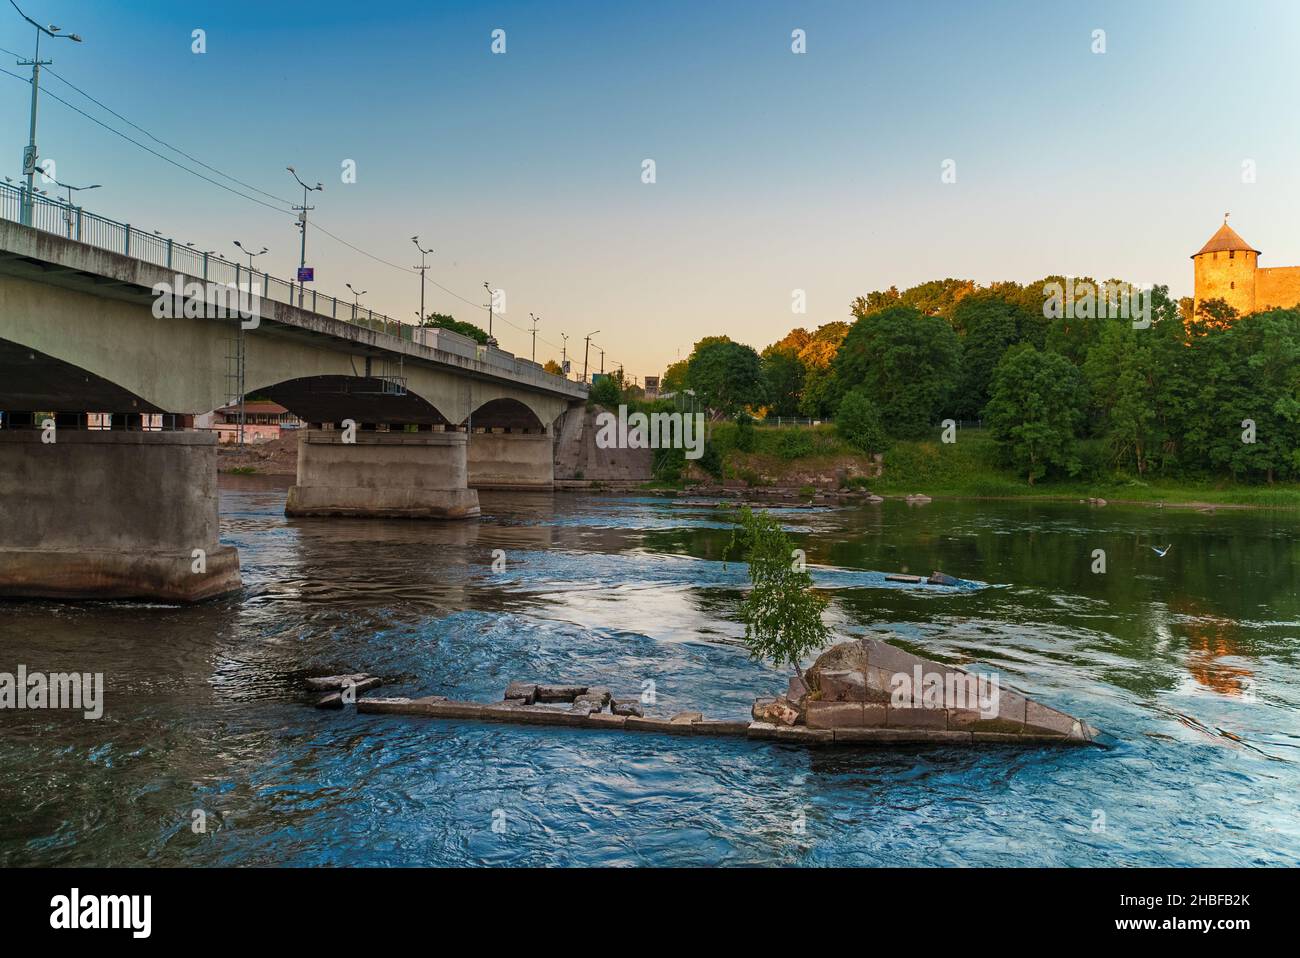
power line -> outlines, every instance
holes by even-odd
[[[46,95],[101,127],[156,157],[221,189],[279,213],[290,213],[290,209],[282,209],[211,178],[151,148],[46,89]],[[247,189],[290,207],[291,202],[229,175],[163,140],[106,105],[51,69],[49,73],[94,104],[162,146],[186,158],[204,168]],[[320,232],[350,249],[379,263],[408,274],[411,270],[361,248],[324,228],[317,223],[316,228]],[[480,310],[488,310],[488,306],[476,302],[429,278],[429,283],[450,296]],[[502,315],[499,319],[516,330],[526,334],[531,332]],[[30,79],[0,67],[0,72],[30,85]],[[540,341],[554,349],[564,349],[561,345],[539,336]],[[0,46],[0,51],[20,59],[21,55]]]
[[[118,113],[53,70],[47,67],[46,71],[99,107],[161,145],[186,158],[212,172],[259,194],[286,205],[292,205],[291,201],[267,192],[226,173],[161,139],[142,127]]]
[[[251,201],[280,213],[289,213],[289,210],[281,209],[255,197],[245,194],[184,165],[138,141],[107,124],[71,103],[47,90],[46,95],[96,124],[170,164],[233,194]],[[26,83],[30,83],[29,80],[7,70],[1,71]]]

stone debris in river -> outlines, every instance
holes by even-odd
[[[795,725],[800,717],[800,711],[798,707],[784,697],[761,697],[756,699],[751,710],[751,714],[755,722],[785,726]]]
[[[639,695],[579,684],[547,685],[511,681],[502,702],[453,701],[443,696],[360,698],[356,707],[362,712],[675,734],[729,735],[809,745],[848,744],[857,745],[1102,744],[1102,733],[1078,719],[1000,687],[993,675],[971,673],[916,656],[878,639],[864,638],[831,646],[798,678],[791,679],[786,695],[757,697],[752,708],[752,721],[708,719],[701,712],[683,711],[670,715],[644,715]],[[900,684],[920,690],[900,696]]]
[[[545,703],[572,702],[579,696],[587,693],[589,687],[580,685],[537,685],[536,701]]]
[[[517,681],[511,681],[505,691],[504,697],[507,701],[516,700],[524,704],[533,704],[536,700],[538,688],[537,684]]]
[[[379,687],[382,683],[381,678],[365,673],[352,673],[348,674],[305,678],[305,683],[312,692],[321,693],[315,702],[316,708],[327,709],[341,709],[350,702],[355,702],[361,694]]]
[[[313,677],[309,677],[304,680],[308,688],[313,691],[326,691],[339,690],[349,683],[357,683],[373,677],[368,673],[352,673],[347,674]]]

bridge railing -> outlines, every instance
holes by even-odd
[[[283,280],[266,272],[252,272],[241,263],[176,242],[155,231],[150,232],[91,213],[82,208],[38,193],[34,196],[32,224],[37,229],[115,253],[122,254],[208,282],[246,286],[251,282],[259,285],[261,298],[300,307],[313,313],[391,335],[409,342],[424,343],[425,328],[397,320],[348,300],[325,295],[296,282]],[[446,350],[549,386],[548,380],[560,379],[544,371],[540,365],[496,348],[479,346],[471,339],[443,330],[433,341]],[[0,184],[0,218],[20,223],[25,188],[8,184]]]

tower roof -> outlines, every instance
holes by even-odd
[[[1259,252],[1242,239],[1237,233],[1228,226],[1226,221],[1193,257],[1208,253],[1237,250]]]

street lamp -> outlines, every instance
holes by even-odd
[[[590,343],[592,337],[601,331],[597,330],[590,333],[585,337],[584,360],[583,383],[587,381],[589,351]]]
[[[487,305],[489,312],[488,346],[495,345],[495,340],[493,334],[493,297],[491,288],[489,283],[485,281],[483,285],[488,297],[488,301]]]
[[[421,277],[420,294],[420,323],[424,322],[425,296],[425,274],[428,267],[425,259],[427,255],[433,252],[432,248],[426,250],[420,246],[419,238],[417,234],[411,238],[417,249],[421,252],[422,258],[421,265],[412,268],[420,272]]]
[[[354,297],[353,322],[356,323],[360,296],[365,294],[369,291],[365,290],[358,291],[349,283],[345,283],[348,289],[353,293]]]
[[[246,401],[244,385],[245,369],[245,325],[240,322],[237,337],[237,369],[239,400],[239,423],[238,440],[241,450],[244,446],[246,414]],[[233,243],[243,255],[249,256],[249,268],[248,287],[250,295],[250,303],[254,288],[253,279],[255,258],[268,252],[266,247],[255,253],[250,248],[244,247],[237,238]],[[238,279],[238,267],[236,263],[236,276]],[[205,256],[205,279],[207,265]]]
[[[307,205],[308,193],[312,191],[323,191],[323,187],[319,181],[314,187],[310,187],[301,180],[293,166],[287,166],[287,170],[304,190],[304,199],[302,205],[291,208],[299,213],[298,223],[302,233],[299,275],[299,308],[303,307],[304,288],[302,276],[305,268],[305,249],[307,222],[307,212],[315,208]]]
[[[530,312],[530,318],[533,324],[532,331],[532,351],[531,360],[535,363],[536,344],[537,326],[540,321],[540,319]]]
[[[83,39],[75,33],[62,34],[59,27],[53,25],[43,26],[25,14],[14,0],[9,1],[21,17],[36,29],[35,55],[31,61],[18,61],[17,66],[32,66],[29,142],[23,153],[23,172],[27,179],[26,191],[22,198],[20,220],[23,225],[31,226],[33,219],[34,195],[34,180],[37,156],[36,136],[38,108],[39,75],[41,66],[52,64],[52,60],[41,60],[38,52],[42,34],[53,39],[64,39],[80,43]]]
[[[568,375],[567,362],[567,339],[569,338],[567,333],[561,333],[562,343],[562,361],[561,365],[562,373],[566,379]]]
[[[239,248],[242,254],[248,256],[250,261],[249,263],[250,285],[252,281],[251,278],[254,272],[254,265],[253,261],[255,257],[262,255],[268,252],[268,248],[264,247],[258,252],[254,252],[250,249],[243,246],[239,240],[233,240],[234,245]]]
[[[86,191],[101,188],[101,184],[96,184],[80,187],[65,183],[60,183],[56,181],[57,187],[68,190],[67,205],[65,212],[65,221],[67,225],[69,238],[73,238],[73,215],[74,203],[72,195],[74,191]]]

